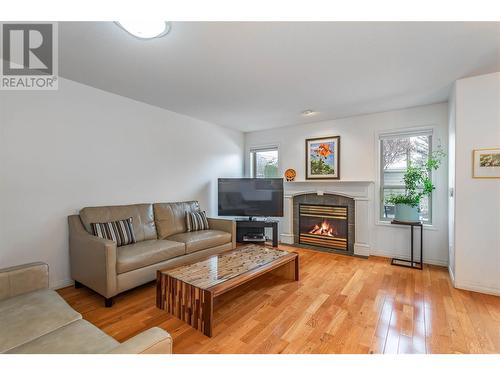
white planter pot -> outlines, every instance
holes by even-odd
[[[407,204],[396,204],[395,207],[395,220],[399,221],[403,221],[410,222],[420,221],[418,209],[418,206],[415,207]]]

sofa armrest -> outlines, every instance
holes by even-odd
[[[72,279],[77,281],[92,289],[107,298],[113,297],[116,293],[116,243],[113,241],[94,236],[87,232],[82,223],[79,215],[72,215],[68,217],[69,231],[69,244],[71,275]]]
[[[220,230],[226,232],[231,233],[232,247],[233,249],[236,248],[236,221],[234,220],[226,219],[212,218],[208,218],[208,221],[210,229]]]
[[[49,272],[48,265],[42,262],[36,262],[0,269],[0,300],[1,300],[37,290],[48,288],[49,282]]]
[[[162,329],[157,327],[153,327],[135,336],[120,344],[109,352],[109,354],[172,354],[172,338],[167,332]]]

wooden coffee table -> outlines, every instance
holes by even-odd
[[[215,255],[195,263],[174,268],[157,271],[157,307],[166,311],[194,327],[210,337],[212,336],[214,298],[223,294],[253,279],[266,273],[272,273],[298,282],[299,276],[299,259],[297,253],[283,251],[258,245],[247,245],[231,251]]]

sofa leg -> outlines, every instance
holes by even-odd
[[[110,298],[105,298],[105,307],[108,308],[112,307],[113,303],[113,299],[112,297]]]
[[[75,290],[76,289],[78,289],[82,287],[83,285],[79,282],[75,280],[74,283]]]

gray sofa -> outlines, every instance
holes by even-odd
[[[172,339],[168,333],[157,327],[147,330],[124,342],[120,343],[87,321],[82,319],[81,315],[70,307],[58,294],[52,290],[48,289],[48,266],[43,263],[32,263],[0,270],[0,353],[19,354],[61,354],[65,353],[80,354],[100,354],[104,353],[125,354],[168,354],[172,352]]]
[[[69,243],[71,275],[76,287],[84,285],[105,297],[105,305],[109,308],[112,304],[112,298],[120,293],[156,279],[157,270],[187,263],[236,248],[236,225],[234,221],[221,219],[208,219],[210,229],[186,233],[186,212],[201,211],[197,201],[184,202],[124,205],[120,206],[89,207],[81,209],[79,215],[69,216]],[[91,235],[91,223],[99,223],[125,219],[133,217],[132,223],[137,243],[116,248],[115,242]]]

